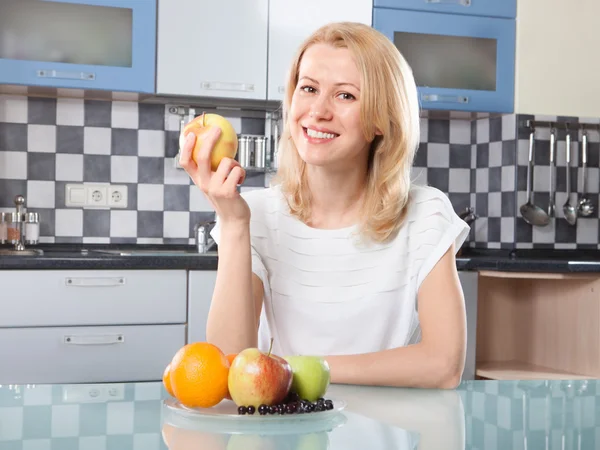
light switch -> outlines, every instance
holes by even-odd
[[[67,184],[66,189],[65,202],[67,207],[70,206],[84,206],[86,202],[86,191],[84,185],[73,185]]]

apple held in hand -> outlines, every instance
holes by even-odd
[[[249,348],[242,351],[235,357],[229,371],[228,380],[229,393],[233,401],[239,406],[253,406],[257,409],[262,404],[270,406],[283,402],[290,390],[292,382],[292,370],[288,362],[284,359],[271,353],[273,341],[271,339],[271,348],[267,354],[256,348]]]
[[[204,142],[203,136],[214,127],[221,128],[221,134],[212,150],[211,157],[211,167],[212,171],[216,171],[220,162],[224,157],[235,158],[238,148],[238,141],[236,132],[231,123],[221,116],[217,114],[208,114],[204,113],[185,125],[179,139],[180,148],[183,148],[185,138],[189,132],[193,132],[196,136],[196,140],[194,148],[192,152],[192,159],[198,164],[198,154]]]
[[[330,369],[327,361],[323,358],[315,356],[310,356],[297,355],[285,357],[292,368],[293,376],[291,391],[295,392],[302,399],[314,402],[325,395],[330,383]]]

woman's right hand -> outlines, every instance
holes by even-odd
[[[211,169],[211,152],[221,132],[220,128],[214,127],[203,136],[203,142],[197,157],[197,164],[192,158],[192,154],[196,140],[196,135],[190,131],[185,137],[183,148],[180,149],[180,165],[189,175],[197,187],[199,187],[212,204],[221,223],[231,223],[248,224],[250,220],[250,208],[238,191],[237,186],[245,180],[245,172],[238,162],[231,158],[225,157],[221,161],[215,173]]]

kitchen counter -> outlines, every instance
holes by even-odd
[[[132,269],[143,270],[161,269],[206,270],[216,270],[218,259],[216,250],[203,255],[198,253],[193,245],[90,244],[43,244],[33,247],[44,251],[44,255],[32,256],[8,256],[0,255],[0,269],[34,270],[45,269],[68,269],[75,270],[99,269],[122,270]],[[513,272],[600,273],[600,250],[491,250],[466,248],[456,260],[458,271],[479,271],[484,270]]]
[[[465,381],[455,390],[434,390],[332,385],[324,397],[347,403],[344,410],[326,419],[298,421],[318,416],[236,416],[218,420],[184,415],[169,408],[165,402],[171,399],[159,382],[80,385],[4,385],[0,389],[0,448],[101,448],[109,450],[131,448],[182,450],[192,448],[230,450],[254,448],[275,449],[348,450],[359,449],[388,450],[432,450],[562,448],[596,449],[598,436],[597,413],[600,409],[600,382],[595,380],[569,381]],[[251,425],[262,418],[263,426]]]

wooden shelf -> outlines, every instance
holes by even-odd
[[[501,361],[497,362],[477,362],[476,375],[484,378],[496,380],[534,380],[538,379],[545,380],[560,380],[583,379],[588,379],[594,377],[552,369],[518,361]]]

